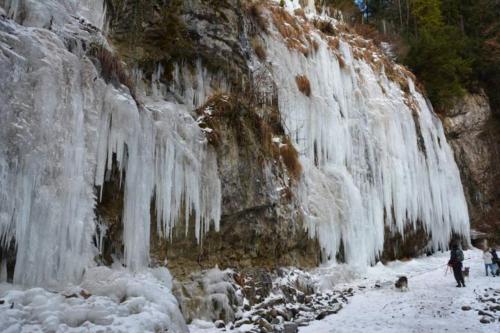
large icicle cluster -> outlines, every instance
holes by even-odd
[[[195,121],[181,105],[160,101],[147,103],[144,111],[139,111],[130,95],[121,93],[113,88],[108,88],[104,100],[104,107],[100,122],[95,185],[103,187],[105,179],[105,170],[111,170],[114,153],[120,168],[126,172],[124,194],[125,192],[123,217],[126,266],[135,269],[143,267],[148,263],[150,240],[150,204],[154,195],[157,217],[163,223],[158,223],[158,233],[166,237],[170,236],[175,223],[184,217],[186,229],[192,216],[195,224],[195,236],[200,241],[203,233],[208,231],[211,220],[215,225],[215,230],[219,229],[221,188],[218,176],[215,152],[207,147],[205,136]]]
[[[144,106],[140,111],[127,88],[104,83],[90,60],[85,55],[79,41],[91,42],[102,37],[89,31],[81,21],[70,16],[71,10],[94,18],[94,24],[102,24],[102,2],[54,0],[44,2],[28,1],[7,1],[3,9],[16,20],[21,12],[20,24],[8,19],[0,19],[0,238],[3,249],[15,242],[17,252],[14,282],[29,285],[57,285],[61,282],[79,281],[85,268],[91,265],[97,250],[92,244],[95,228],[94,206],[100,198],[94,194],[95,186],[102,188],[114,157],[125,176],[122,186],[124,190],[123,235],[125,254],[124,263],[133,270],[147,266],[149,259],[151,202],[155,199],[158,233],[168,238],[175,223],[183,218],[187,224],[193,219],[198,241],[213,221],[217,230],[220,217],[221,193],[215,154],[207,145],[206,138],[186,106],[144,97]]]
[[[268,54],[278,91],[279,107],[285,125],[299,150],[304,168],[304,182],[301,195],[311,236],[317,236],[327,256],[334,257],[342,245],[348,262],[363,265],[373,263],[383,249],[385,226],[403,235],[406,227],[416,228],[419,222],[431,237],[433,249],[446,248],[453,232],[468,237],[469,219],[458,170],[441,124],[422,95],[414,89],[412,80],[407,78],[410,92],[406,95],[398,84],[388,79],[383,71],[378,71],[367,60],[353,57],[353,46],[341,39],[336,53],[316,29],[308,33],[315,41],[315,50],[307,55],[287,46],[277,31],[267,38]],[[310,81],[311,95],[307,96],[298,89],[297,76],[305,76]]]

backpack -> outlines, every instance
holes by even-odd
[[[492,255],[493,259],[494,259],[498,260],[498,256],[495,250],[494,249],[490,252]]]
[[[451,255],[451,257],[448,264],[452,266],[456,266],[454,265],[459,264],[464,260],[464,257],[463,252],[459,249],[455,250],[452,250]]]

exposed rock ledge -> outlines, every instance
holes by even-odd
[[[446,111],[442,118],[448,140],[454,152],[456,161],[459,167],[470,214],[472,227],[487,234],[487,238],[498,241],[500,236],[500,224],[495,218],[498,214],[500,202],[500,187],[498,165],[500,161],[499,152],[500,135],[499,134],[500,124],[492,112],[488,99],[483,92],[476,94],[470,94],[457,101],[454,107]]]

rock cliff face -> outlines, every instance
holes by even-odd
[[[258,26],[259,17],[250,15],[250,5],[237,1],[174,1],[164,4],[160,1],[142,2],[113,0],[109,1],[110,37],[124,58],[142,70],[146,79],[161,65],[165,74],[157,79],[159,83],[168,85],[168,94],[197,109],[201,126],[214,131],[208,134],[210,143],[215,147],[222,189],[222,211],[220,231],[209,230],[201,243],[195,241],[193,223],[186,234],[184,224],[175,229],[170,242],[155,236],[151,257],[161,264],[167,257],[171,271],[178,276],[184,276],[195,270],[213,267],[217,264],[223,267],[272,267],[294,265],[311,268],[319,263],[320,253],[317,241],[310,238],[302,223],[299,204],[293,192],[298,183],[300,165],[295,149],[290,145],[277,152],[273,140],[290,141],[280,122],[271,75],[260,63],[252,45],[252,36],[256,37],[262,27]],[[215,95],[199,94],[202,85],[207,85],[206,91],[219,91]],[[204,76],[203,82],[195,82],[196,86],[189,87],[197,76]],[[249,66],[254,63],[260,67],[260,73]],[[254,80],[256,75],[260,77],[259,81]]]
[[[340,77],[351,70],[346,37],[355,45],[354,58],[369,62],[378,61],[378,54],[372,57],[365,50],[374,46],[343,30],[347,27],[340,25],[335,28],[330,18],[307,20],[304,10],[314,10],[314,6],[287,3],[286,7],[295,5],[295,10],[281,9],[272,2],[208,1],[170,2],[109,0],[107,4],[110,22],[109,37],[121,56],[132,66],[139,67],[147,81],[150,77],[167,86],[166,93],[197,109],[203,126],[215,131],[209,134],[209,139],[215,147],[222,187],[222,215],[220,232],[209,231],[201,244],[195,241],[193,228],[188,228],[186,238],[183,224],[174,230],[172,239],[166,243],[159,237],[153,237],[152,254],[154,261],[163,262],[168,256],[169,265],[176,274],[184,275],[195,269],[211,267],[215,264],[230,267],[297,265],[314,266],[322,259],[334,256],[343,261],[351,250],[344,248],[342,237],[351,237],[360,231],[348,231],[374,223],[371,219],[391,219],[394,214],[400,214],[397,228],[389,222],[370,242],[376,250],[368,256],[371,260],[383,252],[384,259],[416,255],[429,246],[428,227],[422,219],[404,227],[401,212],[387,213],[388,202],[384,216],[374,217],[371,213],[359,219],[361,226],[331,227],[331,219],[356,221],[348,212],[352,207],[336,208],[325,199],[331,195],[331,200],[348,200],[342,173],[305,175],[319,182],[335,182],[336,193],[326,192],[301,183],[298,157],[290,149],[289,154],[275,153],[274,141],[293,143],[313,164],[305,169],[323,169],[333,155],[342,155],[342,149],[336,152],[318,124],[323,120],[329,131],[344,131],[328,113],[339,105],[341,117],[349,117],[345,112],[354,106],[344,102],[340,94],[324,104],[316,102],[328,94],[325,80],[342,80],[334,77],[322,77],[310,63],[318,62],[325,66],[338,66],[327,57],[337,57],[342,68],[337,72]],[[382,57],[382,63],[391,79],[400,82],[409,93],[405,75],[398,74],[399,69]],[[319,109],[312,122],[304,114],[293,114],[295,106],[289,104],[297,99],[299,108]],[[318,202],[303,203],[300,198],[301,186],[316,194]],[[290,53],[271,45],[280,44],[272,36],[277,34],[283,39]],[[328,42],[333,54],[323,54],[319,42],[323,39]],[[326,238],[328,250],[309,235]],[[304,72],[290,78],[287,72],[281,73],[281,67],[291,73],[301,68]],[[296,84],[305,98],[297,98],[293,93]],[[365,140],[362,136],[351,140],[361,146]],[[305,220],[314,221],[308,228],[309,237],[304,227]],[[315,216],[309,220],[303,214],[311,214]],[[419,145],[424,146],[425,138],[421,137]],[[211,97],[209,91],[222,93]],[[353,65],[357,72],[363,66]],[[190,82],[199,77],[196,86]],[[338,235],[328,239],[330,233]],[[162,70],[158,77],[158,65]],[[215,109],[216,115],[208,114]],[[418,121],[418,111],[414,115]]]
[[[167,1],[107,0],[107,26],[101,8],[93,1],[52,0],[47,2],[0,0],[5,13],[0,19],[1,73],[10,80],[1,80],[0,185],[0,229],[3,262],[14,265],[14,282],[36,285],[78,280],[89,265],[119,263],[134,271],[166,263],[177,278],[213,266],[244,268],[290,266],[312,267],[322,261],[338,259],[360,268],[379,260],[415,255],[425,249],[434,250],[446,248],[452,235],[469,239],[469,219],[458,171],[440,121],[415,85],[413,74],[384,55],[374,43],[353,33],[345,24],[329,16],[318,14],[310,2],[285,1],[284,8],[276,1]],[[61,244],[56,250],[46,244]]]
[[[454,152],[456,161],[459,167],[471,218],[471,226],[478,231],[487,233],[487,238],[498,242],[500,235],[500,225],[498,221],[500,201],[499,165],[500,159],[500,123],[490,108],[489,101],[484,93],[473,95],[467,95],[456,103],[454,107],[445,112],[443,122],[448,140]]]
[[[195,241],[192,227],[186,236],[183,228],[174,231],[173,237],[169,242],[159,239],[154,258],[168,258],[169,266],[177,275],[184,275],[196,270],[209,268],[214,266],[243,268],[248,267],[265,267],[270,268],[293,265],[304,267],[312,267],[319,264],[319,247],[316,240],[310,238],[303,226],[299,205],[292,192],[297,184],[297,179],[291,179],[291,165],[287,166],[280,154],[273,151],[271,133],[286,137],[282,129],[273,129],[271,123],[257,113],[271,112],[265,108],[245,105],[245,100],[234,101],[228,96],[218,96],[200,109],[205,111],[208,106],[214,113],[205,120],[216,134],[211,133],[216,141],[216,149],[222,188],[222,213],[219,231],[210,230],[204,237],[201,243]],[[213,105],[221,102],[230,108],[223,111]],[[216,116],[221,112],[228,112],[229,114]],[[288,163],[299,163],[297,160]]]
[[[278,304],[267,304],[258,312],[271,321],[279,315],[273,307],[285,302],[316,303],[307,273],[270,269],[285,266],[312,267],[329,260],[347,262],[349,270],[360,270],[380,259],[387,260],[447,248],[453,235],[469,241],[469,217],[458,169],[441,122],[415,84],[413,74],[384,55],[374,43],[353,33],[343,22],[316,11],[312,1],[270,1],[206,0],[106,0],[107,16],[98,0],[0,0],[0,259],[0,277],[20,284],[58,288],[87,279],[122,292],[130,279],[137,294],[115,296],[112,303],[115,308],[144,293],[164,316],[151,316],[144,321],[164,329],[180,324],[172,331],[185,332],[184,319],[235,320],[239,308],[259,303],[272,294],[273,279],[286,281]],[[477,152],[472,147],[483,144],[487,112],[473,98],[445,119],[451,140],[459,153],[470,206],[491,204],[495,194],[487,174],[495,161],[483,163],[492,150]],[[326,315],[330,306],[352,293],[348,291],[339,295],[316,295],[325,306],[310,305],[305,321]],[[167,301],[155,291],[158,285],[164,285]],[[288,321],[299,313],[295,311],[284,314]],[[180,314],[173,293],[179,300],[184,317]],[[173,285],[169,269],[178,281]],[[103,297],[109,292],[98,288]]]

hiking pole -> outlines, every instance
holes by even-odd
[[[446,276],[448,271],[450,267],[448,264],[445,272],[445,276]]]

